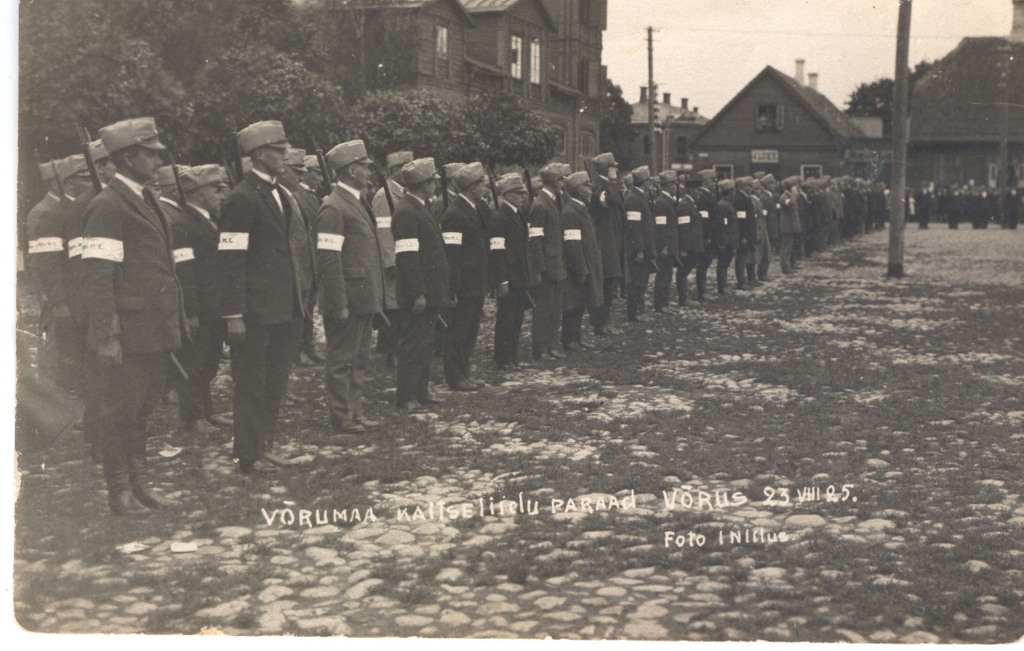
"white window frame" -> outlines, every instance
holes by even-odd
[[[734,166],[731,164],[715,164],[713,168],[716,174],[716,178],[720,180],[723,179],[734,179]]]
[[[441,71],[446,76],[450,70],[449,53],[449,31],[447,25],[439,23],[435,25],[434,36],[435,34],[435,47],[434,51],[435,57],[435,72]]]
[[[823,165],[819,164],[801,164],[800,169],[800,175],[803,180],[806,180],[810,178],[821,178],[824,174]],[[808,176],[807,172],[812,169],[817,169],[817,176]]]
[[[510,39],[510,73],[513,79],[521,80],[523,77],[523,59],[524,55],[523,48],[523,37],[518,35],[513,34]]]
[[[530,82],[537,85],[541,84],[541,68],[542,48],[540,39],[535,38],[530,41]]]

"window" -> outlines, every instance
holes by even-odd
[[[511,51],[510,55],[511,67],[511,76],[515,79],[522,79],[523,75],[522,65],[523,51],[523,40],[521,36],[513,35],[511,38]]]
[[[559,156],[564,156],[566,153],[567,135],[567,131],[565,127],[561,125],[554,125],[553,132],[555,139],[555,144],[556,148],[555,153]]]
[[[679,160],[685,160],[688,156],[688,138],[685,136],[676,136],[676,158]]]
[[[583,131],[581,134],[581,155],[586,159],[591,158],[597,154],[596,148],[597,140],[594,133],[587,131]]]
[[[800,165],[801,172],[801,176],[804,180],[811,178],[820,178],[823,174],[822,165]]]
[[[539,39],[532,39],[530,49],[530,81],[534,84],[541,84],[541,43]]]
[[[733,179],[733,165],[729,164],[716,164],[713,168],[716,174],[716,176],[719,180],[726,179]]]
[[[767,132],[782,131],[784,122],[784,107],[780,104],[759,104],[757,107],[755,130],[761,132]]]
[[[448,59],[448,28],[444,25],[435,25],[435,73],[441,75],[447,75],[449,70]]]
[[[999,163],[988,163],[988,188],[996,188],[999,184]]]
[[[578,76],[578,90],[585,96],[589,96],[589,62],[585,57],[579,61]]]
[[[649,156],[651,152],[651,138],[647,135],[643,135],[643,153],[645,156]]]

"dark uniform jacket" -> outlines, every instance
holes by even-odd
[[[681,254],[698,253],[704,253],[704,243],[703,226],[705,222],[701,217],[697,206],[689,195],[684,194],[680,197],[677,209],[677,237]]]
[[[197,316],[204,320],[211,319],[219,319],[221,315],[218,309],[217,254],[220,236],[216,225],[193,206],[186,204],[185,208],[176,215],[171,221],[174,248],[175,270],[182,288],[185,314],[189,317]]]
[[[529,214],[530,238],[529,242],[531,264],[542,273],[543,279],[552,282],[558,282],[567,279],[564,259],[563,232],[560,213],[555,200],[550,197],[546,190],[540,190],[530,207]]]
[[[29,244],[29,265],[45,298],[45,307],[68,306],[70,297],[66,283],[70,234],[66,228],[66,216],[72,204],[72,199],[64,195],[58,200],[49,195],[38,205],[34,215],[34,234]]]
[[[654,219],[650,204],[643,190],[635,187],[630,189],[625,198],[626,223],[625,230],[625,250],[627,259],[632,260],[641,255],[647,258],[654,258],[656,254],[654,239]]]
[[[507,281],[510,288],[526,288],[539,284],[541,279],[539,274],[532,269],[529,262],[528,235],[529,228],[522,211],[516,209],[510,204],[503,202],[492,218],[489,230],[489,276],[495,287]]]
[[[801,219],[799,209],[799,196],[797,191],[793,190],[788,190],[780,196],[778,203],[780,212],[779,228],[780,234],[796,234],[802,232]]]
[[[750,195],[737,190],[734,206],[737,218],[736,223],[737,241],[745,251],[752,251],[758,241],[757,224],[757,216],[754,204]]]
[[[714,194],[708,189],[703,187],[698,187],[695,192],[694,201],[701,219],[705,250],[713,251],[714,247],[713,237],[715,230],[715,223],[714,218],[718,201]]]
[[[781,206],[778,197],[763,188],[758,194],[764,211],[765,230],[769,240],[772,246],[779,246],[779,234]]]
[[[84,306],[81,299],[81,255],[86,212],[91,201],[99,194],[93,187],[89,187],[72,202],[65,214],[65,222],[64,231],[67,235],[68,262],[65,275],[65,290],[73,317],[81,324],[85,324],[85,317]]]
[[[396,283],[395,279],[397,274],[392,226],[392,207],[388,204],[386,192],[382,186],[375,195],[371,204],[371,208],[376,220],[378,240],[380,247],[382,260],[385,267],[385,308],[391,310],[397,308]],[[405,188],[396,182],[389,179],[387,181],[395,207],[405,195]]]
[[[488,289],[488,263],[489,244],[483,218],[477,205],[461,195],[450,203],[442,218],[441,226],[451,274],[451,288],[457,298],[486,296]]]
[[[590,209],[595,225],[602,253],[602,267],[605,278],[622,278],[624,273],[623,240],[623,226],[624,212],[620,193],[616,185],[605,177],[599,176],[594,185]]]
[[[655,229],[655,244],[658,254],[666,254],[670,256],[678,256],[680,252],[678,236],[677,211],[675,198],[661,190],[654,205]]]
[[[376,314],[384,309],[384,267],[377,234],[376,221],[364,204],[345,188],[336,186],[320,207],[315,227],[317,246],[317,265],[320,309],[322,314],[330,315],[347,307],[351,316],[363,316]]]
[[[450,272],[442,232],[430,209],[409,193],[396,206],[392,222],[398,271],[397,290],[399,308],[411,309],[418,296],[425,296],[427,307],[434,308],[448,307],[453,303],[450,282]]]
[[[150,354],[170,351],[179,348],[182,340],[183,310],[181,290],[174,272],[172,236],[168,220],[155,200],[152,205],[140,197],[117,176],[87,207],[82,256],[82,298],[88,309],[88,344],[91,348],[116,335],[125,354]]]
[[[312,252],[299,207],[290,193],[285,188],[279,188],[281,207],[272,195],[272,185],[251,171],[235,187],[226,198],[221,209],[221,234],[218,250],[219,305],[222,316],[244,315],[248,322],[265,325],[286,323],[305,315],[308,296],[313,286],[313,278],[305,271],[312,268]]]
[[[717,204],[712,220],[712,236],[713,244],[721,250],[736,249],[738,242],[738,221],[735,208],[727,199],[723,198]]]
[[[603,286],[602,255],[595,227],[585,205],[580,201],[570,198],[565,198],[562,215],[564,247],[568,281],[563,296],[563,311],[584,307],[591,308],[600,307],[603,302]]]

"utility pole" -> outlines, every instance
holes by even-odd
[[[902,278],[904,273],[905,204],[908,137],[909,70],[909,54],[912,0],[900,0],[898,20],[894,98],[893,149],[893,162],[890,199],[891,217],[889,240],[887,277]]]
[[[1006,227],[1005,215],[1008,209],[1007,203],[1010,178],[1008,146],[1009,130],[1009,76],[1012,58],[1012,50],[1008,41],[1000,47],[1000,84],[1002,92],[1002,117],[999,157],[999,170],[997,176],[998,208],[998,218],[1001,226]]]
[[[648,114],[649,118],[648,131],[648,140],[650,144],[650,160],[649,165],[652,176],[658,173],[657,158],[655,138],[655,94],[654,71],[653,26],[647,27],[648,39]]]

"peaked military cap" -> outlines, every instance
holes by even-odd
[[[174,173],[172,166],[168,165],[159,168],[156,173],[156,182],[161,186],[172,187],[176,185]],[[179,173],[183,169],[179,166]]]
[[[496,182],[495,187],[499,195],[503,195],[509,192],[527,192],[524,180],[520,175],[513,173],[502,175]]]
[[[328,164],[334,169],[341,169],[350,164],[355,163],[368,163],[370,160],[363,140],[354,140],[339,144],[332,148],[325,156]]]
[[[100,138],[89,143],[89,152],[91,159],[95,162],[110,158],[109,155]]]
[[[407,187],[414,187],[428,180],[440,178],[436,172],[435,162],[433,158],[418,159],[406,164],[402,169],[403,184]]]
[[[591,182],[589,176],[586,172],[582,171],[571,174],[566,177],[565,184],[567,189],[571,191],[583,185],[589,185]]]
[[[705,169],[698,172],[697,176],[698,180],[703,181],[709,180],[717,178],[717,173],[712,169]]]
[[[274,120],[253,123],[240,131],[237,136],[239,146],[243,153],[247,154],[258,148],[269,146],[286,150],[289,146],[282,122]]]
[[[673,170],[665,170],[658,175],[658,182],[665,184],[669,184],[677,182],[678,178],[677,172]]]
[[[413,152],[409,151],[400,151],[387,154],[386,159],[386,168],[389,169],[399,166],[403,166],[408,163],[414,160]]]
[[[101,128],[99,132],[100,138],[108,153],[112,154],[123,149],[137,145],[151,150],[162,151],[167,148],[159,141],[159,136],[154,118],[144,117],[125,120]]]
[[[453,162],[447,164],[443,166],[445,173],[448,179],[453,178],[454,174],[465,165],[465,163],[457,162]]]
[[[592,159],[593,164],[600,170],[601,170],[617,166],[613,153],[603,153],[596,156]]]
[[[42,181],[46,182],[57,178],[56,166],[57,162],[58,161],[54,160],[49,162],[39,164],[39,170]]]
[[[801,181],[801,177],[797,175],[793,175],[783,180],[783,184],[787,186],[794,185],[798,185]]]
[[[632,172],[628,172],[622,175],[621,180],[624,185],[631,186],[634,182],[634,178]]]
[[[563,177],[567,177],[573,173],[571,165],[567,163],[561,163],[561,172]]]
[[[563,169],[562,164],[558,163],[552,163],[540,169],[540,174],[542,181],[546,184],[554,183],[561,179],[565,176]]]
[[[207,164],[193,167],[182,167],[180,170],[180,175],[182,190],[186,193],[191,193],[207,186],[227,186],[227,181],[225,169],[221,165],[213,164]]]
[[[451,180],[459,191],[464,191],[476,184],[484,181],[486,177],[482,163],[478,162],[466,164],[452,175]]]
[[[304,149],[289,147],[286,152],[284,161],[287,166],[294,167],[304,167],[304,161],[306,154]]]
[[[77,175],[90,175],[88,165],[83,154],[75,154],[64,159],[64,169],[58,167],[58,171],[65,175],[62,179]]]
[[[718,182],[718,187],[721,192],[725,192],[736,189],[736,182],[732,179],[724,179]]]
[[[646,166],[641,166],[635,169],[631,173],[635,184],[640,184],[651,178],[651,173],[649,167],[645,165]]]
[[[762,171],[757,171],[752,174],[752,176],[755,180],[759,180],[766,176],[766,172]]]
[[[321,168],[320,164],[319,159],[316,155],[306,155],[303,160],[303,164],[307,171],[311,170],[315,170],[319,171]]]
[[[775,182],[775,177],[771,174],[766,174],[759,179],[763,186]]]

